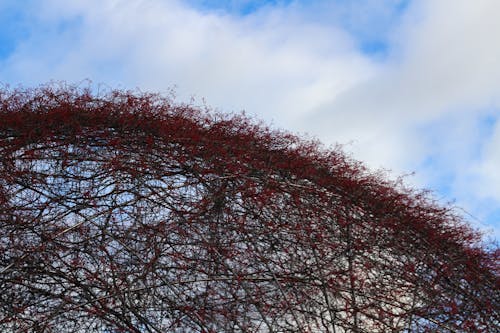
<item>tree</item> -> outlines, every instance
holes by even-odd
[[[388,180],[347,157],[337,148],[329,149],[286,133],[274,131],[241,115],[220,115],[179,104],[158,95],[116,91],[100,96],[81,88],[47,86],[36,89],[1,90],[0,95],[0,331],[5,332],[438,332],[499,332],[499,249],[485,246],[480,237],[451,207],[437,205],[429,195]]]

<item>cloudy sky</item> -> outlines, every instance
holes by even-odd
[[[1,0],[0,5],[0,82],[12,85],[35,86],[55,79],[78,84],[90,79],[94,84],[110,88],[138,88],[143,91],[166,92],[174,88],[179,102],[205,103],[218,110],[226,112],[242,110],[274,126],[317,138],[326,144],[343,143],[346,151],[375,169],[391,169],[394,176],[416,172],[406,180],[416,186],[433,190],[437,199],[462,207],[476,226],[484,230],[493,239],[500,239],[500,45],[500,2],[496,0],[239,0],[24,0]]]

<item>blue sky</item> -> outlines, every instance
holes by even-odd
[[[500,46],[496,38],[500,32],[500,3],[495,0],[360,0],[356,1],[338,0],[237,0],[227,1],[205,0],[25,0],[3,0],[0,4],[0,82],[14,85],[34,86],[53,80],[81,83],[88,78],[98,85],[165,92],[174,88],[179,101],[205,102],[216,109],[229,112],[242,110],[278,127],[318,138],[326,144],[343,143],[346,151],[375,169],[390,169],[393,177],[414,172],[407,180],[411,185],[432,189],[441,202],[452,202],[472,215],[471,222],[492,238],[500,239],[500,127],[497,120],[500,113]]]
[[[339,0],[325,1],[303,1],[281,0],[236,0],[230,1],[208,0],[188,0],[186,3],[199,10],[209,12],[216,12],[239,16],[250,16],[256,13],[274,8],[292,6],[307,7],[312,20],[322,15],[328,19],[332,19],[330,12],[335,12],[335,23],[339,25],[351,35],[361,51],[371,55],[379,57],[387,54],[389,45],[387,39],[387,35],[404,13],[410,2],[409,0],[386,1],[386,5],[378,8],[383,8],[383,10],[373,12],[369,12],[373,7],[373,1],[360,0],[356,1]]]

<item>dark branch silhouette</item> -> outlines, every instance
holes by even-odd
[[[47,86],[38,89],[0,90],[0,332],[247,332],[499,332],[499,249],[486,247],[474,230],[452,208],[436,204],[428,194],[406,188],[402,183],[389,181],[347,157],[338,148],[328,149],[286,133],[271,130],[241,115],[220,115],[177,104],[162,96],[115,91],[100,96],[81,88]]]

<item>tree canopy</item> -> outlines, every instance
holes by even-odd
[[[89,89],[54,85],[33,89],[1,89],[0,94],[0,331],[5,332],[449,332],[497,332],[500,324],[499,248],[483,244],[481,238],[453,208],[436,203],[426,191],[416,191],[364,167],[337,148],[328,148],[288,133],[270,129],[240,114],[224,115],[177,103],[159,95],[117,90],[98,95]]]

